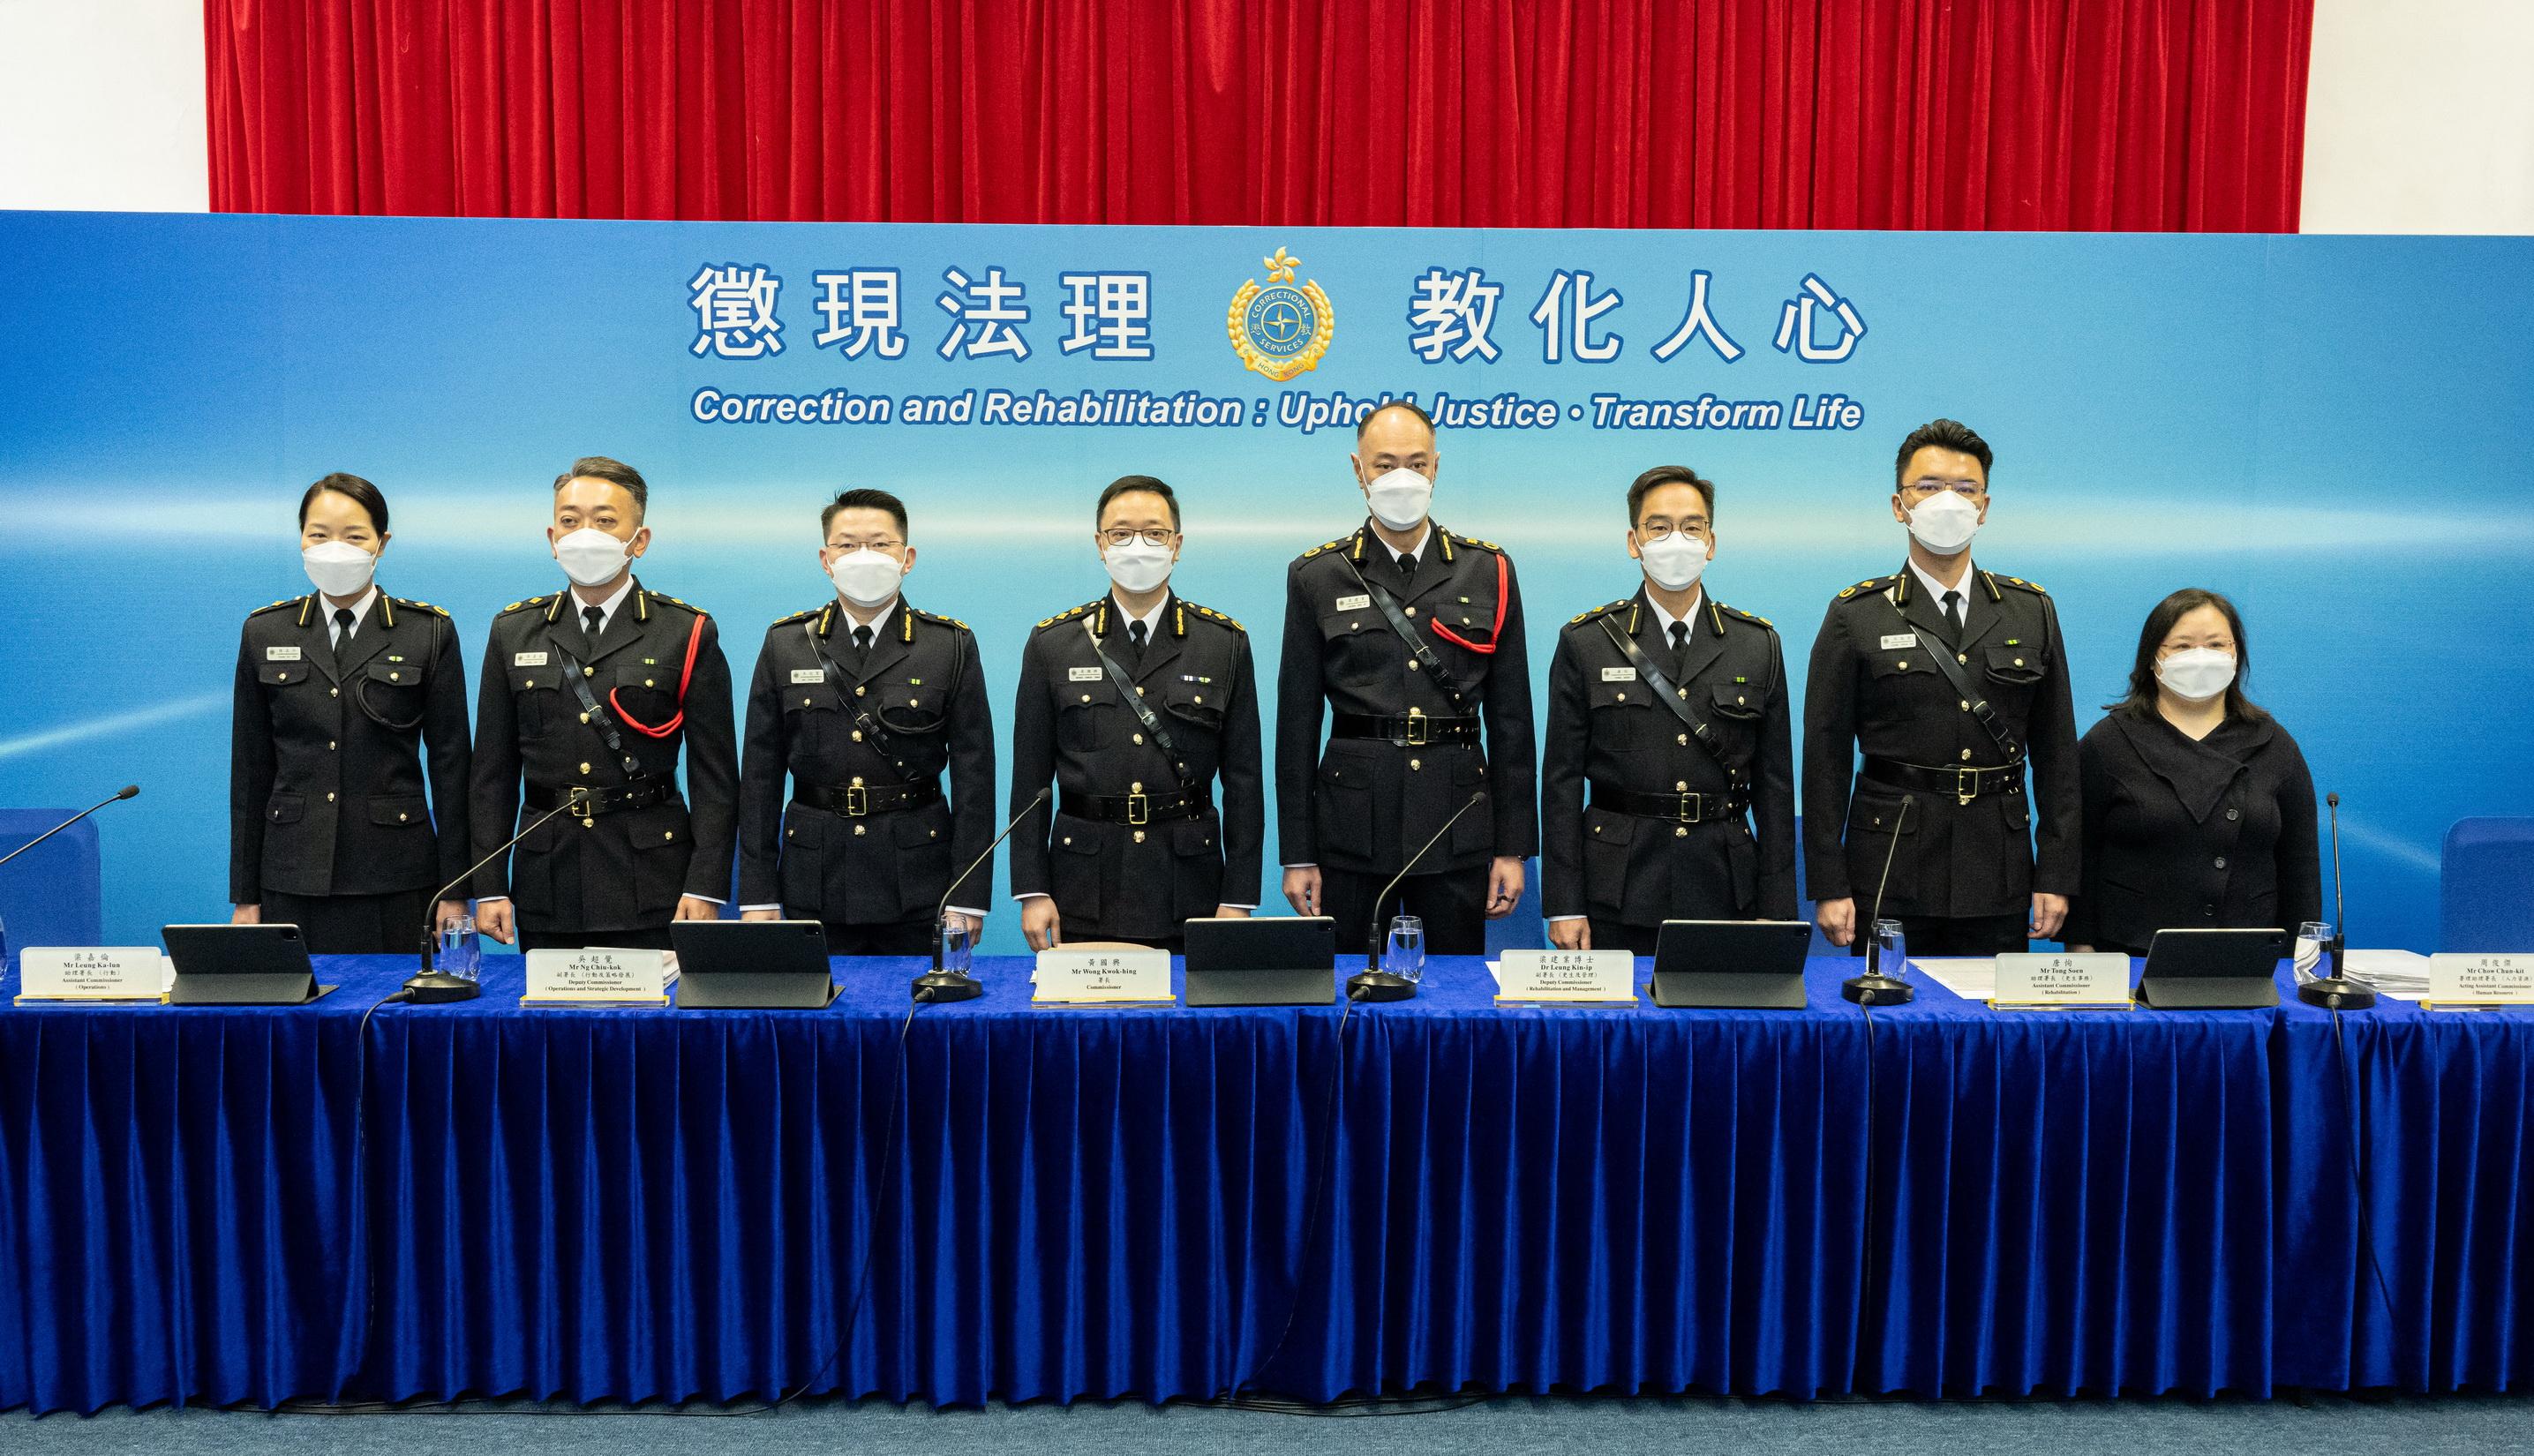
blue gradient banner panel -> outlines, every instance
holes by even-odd
[[[0,213],[0,250],[21,302],[0,384],[0,598],[8,602],[0,806],[77,808],[136,778],[146,794],[102,819],[107,942],[149,943],[160,923],[223,917],[229,675],[246,612],[304,590],[292,512],[305,484],[335,469],[377,481],[393,507],[382,586],[449,608],[476,671],[492,614],[563,580],[543,542],[553,477],[579,454],[612,454],[640,467],[653,489],[644,581],[714,613],[743,682],[767,623],[832,595],[816,562],[818,507],[851,484],[894,490],[913,511],[909,600],[977,629],[1001,734],[1030,626],[1106,588],[1089,534],[1098,489],[1125,472],[1170,480],[1187,511],[1178,590],[1248,624],[1272,663],[1286,562],[1363,518],[1346,455],[1364,404],[1411,394],[1442,424],[1435,518],[1514,554],[1543,677],[1558,625],[1636,586],[1623,545],[1626,483],[1655,463],[1687,463],[1720,484],[1711,592],[1776,622],[1797,666],[1838,588],[1900,565],[1905,538],[1886,509],[1899,439],[1939,414],[1968,421],[1998,450],[1980,565],[2046,584],[2069,635],[2082,729],[2121,693],[2142,619],[2177,586],[2225,590],[2248,614],[2251,694],[2291,729],[2343,811],[2353,941],[2435,949],[2440,841],[2458,817],[2534,813],[2527,442],[2534,441],[2534,240],[1765,232],[1360,230],[632,223]],[[1018,950],[1017,915],[1000,902],[985,947]]]

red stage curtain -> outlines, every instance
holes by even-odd
[[[212,200],[218,211],[602,217],[1036,222],[2294,231],[2298,223],[2311,0],[206,0]]]

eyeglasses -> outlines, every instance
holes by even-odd
[[[1124,546],[1138,540],[1155,547],[1169,547],[1178,533],[1167,528],[1132,529],[1134,528],[1107,528],[1098,532],[1101,539],[1109,546]]]
[[[1677,534],[1703,542],[1707,537],[1708,527],[1702,522],[1674,522],[1660,517],[1641,522],[1638,529],[1644,544],[1658,544]]]
[[[905,543],[901,540],[890,538],[875,538],[862,541],[850,540],[830,540],[827,549],[842,553],[848,553],[860,550],[869,550],[885,553],[900,549]]]
[[[1970,479],[1947,479],[1928,477],[1909,482],[1903,489],[1905,494],[1921,501],[1948,490],[1969,497],[1976,497],[1985,494],[1984,482]]]

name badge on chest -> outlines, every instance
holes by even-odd
[[[302,660],[302,648],[295,645],[288,646],[267,646],[266,657],[267,661],[287,662],[296,662]]]
[[[1368,593],[1337,597],[1333,609],[1339,611],[1361,610],[1371,607],[1371,598]]]
[[[1638,680],[1638,670],[1632,666],[1602,667],[1600,674],[1600,680],[1606,683],[1615,682],[1634,682]]]
[[[545,651],[518,651],[513,654],[513,667],[545,667],[549,661],[549,653]]]
[[[1098,682],[1104,678],[1104,670],[1097,666],[1076,666],[1068,669],[1068,682]]]
[[[1917,637],[1914,632],[1887,635],[1881,637],[1879,645],[1881,649],[1892,649],[1908,648],[1917,645]]]
[[[825,680],[825,672],[821,669],[792,669],[790,675],[790,682],[796,686],[820,684]]]

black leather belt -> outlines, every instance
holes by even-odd
[[[1479,742],[1479,720],[1474,716],[1432,716],[1417,713],[1402,715],[1371,715],[1341,712],[1334,715],[1335,738],[1383,740],[1405,747],[1424,747],[1435,743]]]
[[[931,804],[941,797],[938,781],[925,781],[916,783],[871,786],[859,785],[796,785],[793,802],[850,818],[904,811]]]
[[[1954,796],[1963,806],[1980,797],[1995,795],[2021,796],[2026,791],[2022,761],[2004,766],[1930,767],[1870,756],[1863,758],[1862,777],[1889,787]]]
[[[613,813],[641,809],[678,799],[677,781],[668,775],[634,779],[622,785],[579,787],[585,798],[570,810],[570,818],[588,819]],[[544,813],[566,803],[576,791],[574,785],[551,788],[528,784],[522,797],[530,810]]]
[[[1591,781],[1591,806],[1630,816],[1688,823],[1731,820],[1740,818],[1750,803],[1747,794],[1684,792],[1654,793],[1621,789]]]
[[[1068,817],[1132,825],[1196,819],[1206,811],[1210,802],[1198,794],[1183,789],[1152,794],[1136,793],[1120,796],[1100,796],[1063,791],[1058,796],[1058,811]]]

